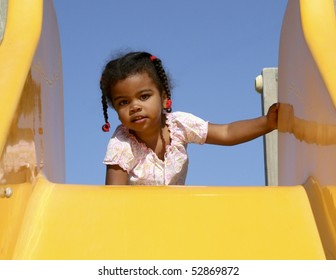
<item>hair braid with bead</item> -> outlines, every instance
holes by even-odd
[[[170,87],[169,81],[166,73],[162,65],[162,64],[161,60],[156,57],[151,56],[151,61],[152,61],[154,65],[158,75],[164,88],[164,90],[166,94],[168,100],[171,100],[171,96]],[[165,109],[167,112],[171,112],[171,108],[170,107]]]
[[[106,98],[106,95],[103,93],[101,97],[102,106],[103,108],[103,112],[105,123],[102,127],[102,129],[104,132],[108,132],[110,127],[110,125],[108,119],[108,114],[107,109],[108,111],[108,106]],[[103,76],[102,75],[100,82],[100,89],[104,92],[103,80]]]

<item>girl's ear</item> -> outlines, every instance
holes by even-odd
[[[166,104],[168,99],[168,97],[165,91],[162,93],[162,105],[164,109],[166,108]]]

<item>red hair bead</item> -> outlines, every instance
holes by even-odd
[[[171,109],[172,104],[172,100],[170,99],[169,98],[166,102],[166,108],[164,109]]]
[[[109,122],[107,122],[102,126],[102,130],[105,132],[109,132],[110,126]]]
[[[157,57],[153,55],[149,57],[151,58],[150,59],[152,62],[157,59]]]

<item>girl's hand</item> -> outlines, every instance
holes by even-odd
[[[267,118],[267,125],[271,131],[278,128],[278,113],[280,105],[280,103],[275,103],[270,107],[266,116]]]

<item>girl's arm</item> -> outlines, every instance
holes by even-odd
[[[277,103],[271,106],[268,111],[267,115],[258,118],[240,121],[235,122],[228,124],[213,124],[209,123],[208,129],[208,133],[206,143],[210,144],[223,145],[234,145],[246,142],[268,133],[277,128],[277,119],[279,104]]]
[[[108,185],[128,185],[128,176],[127,172],[122,169],[119,165],[107,165],[106,172],[106,177],[105,184]]]

